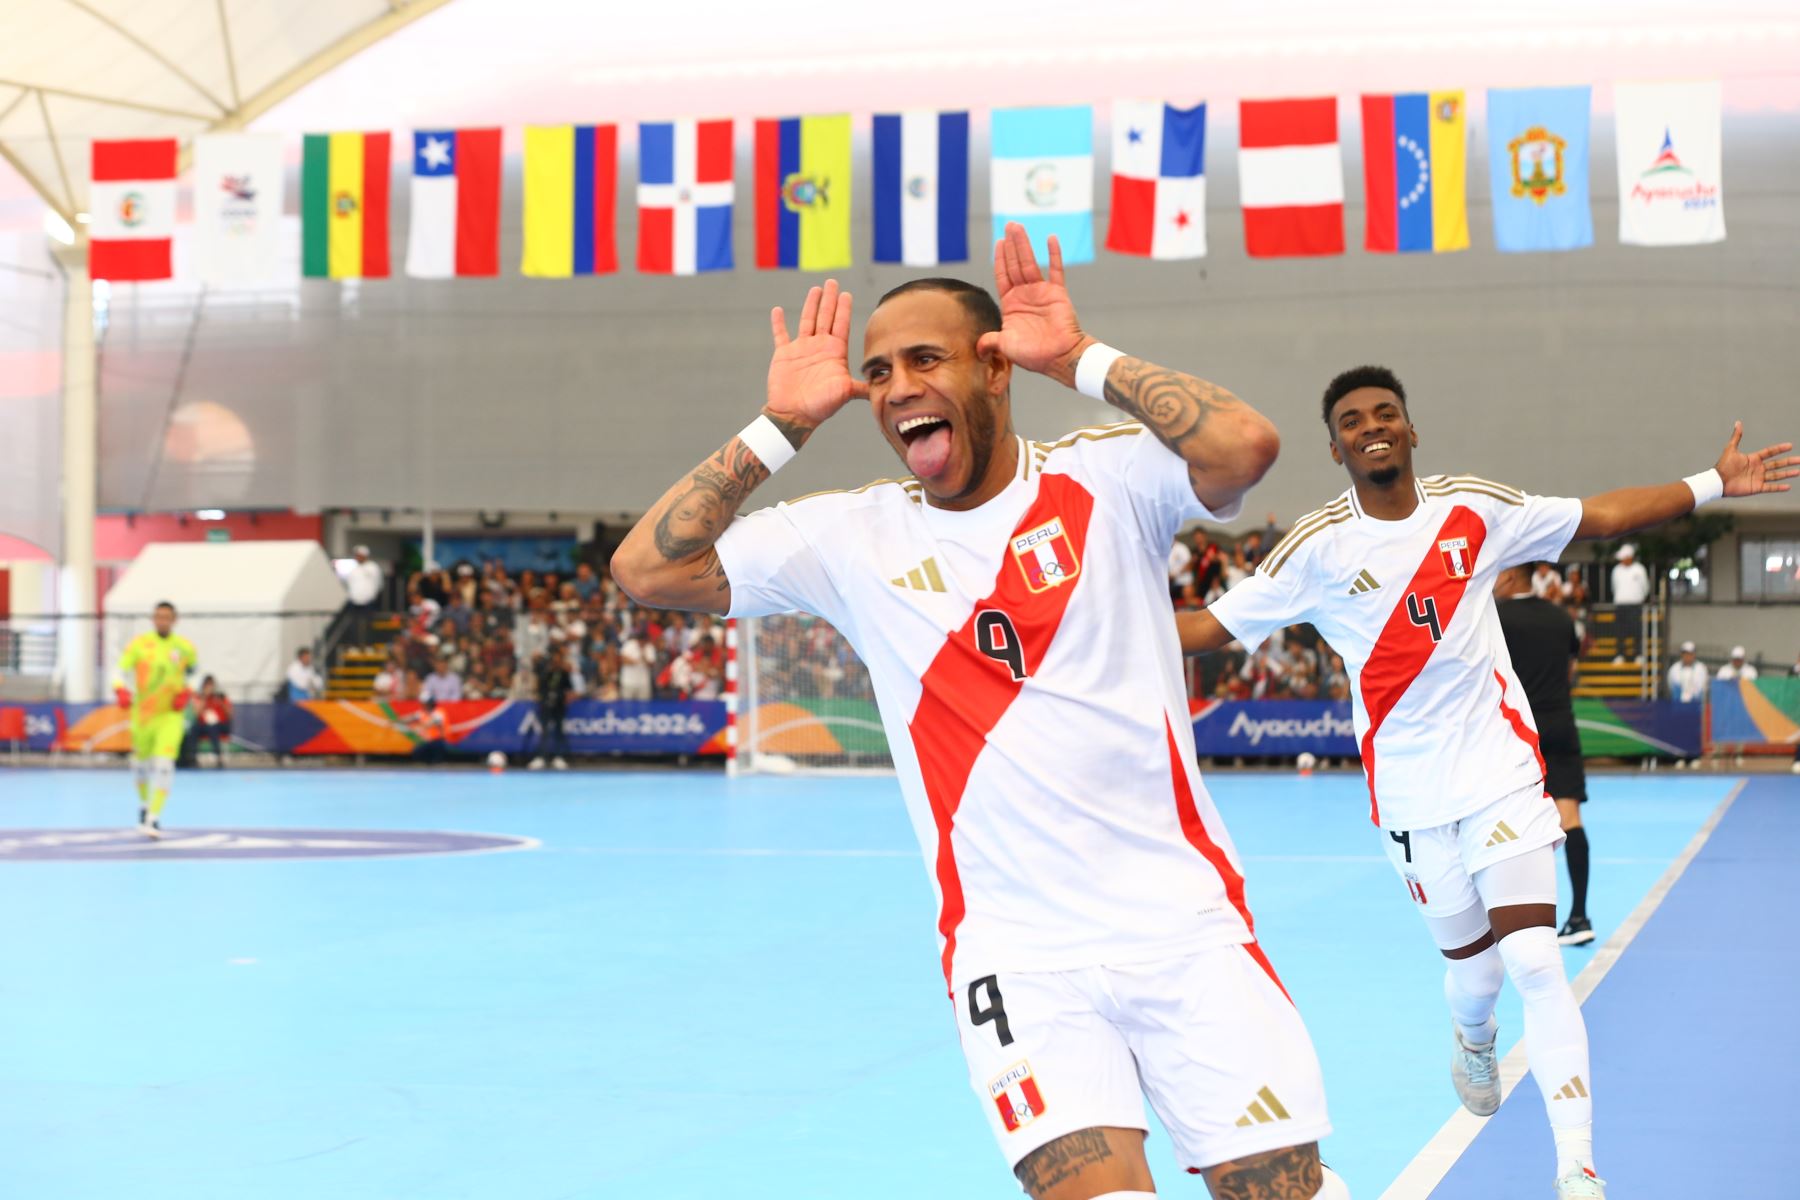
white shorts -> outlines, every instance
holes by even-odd
[[[1534,783],[1450,824],[1407,831],[1381,829],[1379,833],[1391,862],[1405,883],[1409,894],[1427,918],[1452,917],[1481,902],[1473,876],[1492,865],[1539,849],[1558,846],[1565,838],[1555,804],[1539,784]]]
[[[1143,1106],[1146,1097],[1174,1141],[1178,1161],[1192,1170],[1322,1138],[1330,1132],[1320,1066],[1302,1020],[1256,944],[1220,946],[1168,961],[1052,972],[1004,973],[960,983],[952,994],[972,1086],[1009,1166],[1057,1138],[1094,1126],[1148,1129]]]

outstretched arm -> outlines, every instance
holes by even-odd
[[[1103,399],[1148,427],[1166,447],[1186,462],[1195,495],[1212,513],[1228,512],[1267,471],[1279,452],[1279,436],[1271,421],[1225,388],[1186,373],[1126,355],[1114,361],[1104,375]],[[985,334],[977,348],[985,353],[996,348],[1020,365],[1075,388],[1078,366],[1084,353],[1099,342],[1081,329],[1065,283],[1060,244],[1050,237],[1048,275],[1041,270],[1024,228],[1013,222],[995,249],[995,276],[1004,320],[1001,332]]]
[[[1208,610],[1176,612],[1177,630],[1183,655],[1198,655],[1213,652],[1229,644],[1233,639],[1232,635]]]
[[[628,595],[645,605],[725,615],[731,607],[730,585],[715,546],[750,493],[770,476],[770,469],[741,436],[733,438],[669,489],[627,536],[612,559],[613,577]],[[768,376],[768,399],[762,411],[793,449],[798,450],[817,427],[855,397],[866,395],[866,385],[850,376],[847,359],[852,297],[833,280],[810,290],[802,309],[798,335],[790,339],[781,307],[771,312],[775,349]]]
[[[1794,446],[1787,442],[1771,445],[1753,454],[1744,454],[1739,447],[1743,434],[1742,422],[1736,422],[1731,436],[1714,468],[1719,477],[1720,493],[1698,496],[1696,488],[1706,486],[1683,481],[1646,487],[1622,488],[1582,499],[1583,516],[1575,532],[1574,539],[1600,539],[1616,537],[1672,520],[1693,511],[1698,504],[1717,496],[1738,497],[1791,490],[1789,485],[1779,481],[1800,475],[1800,457],[1784,457]]]

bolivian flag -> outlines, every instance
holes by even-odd
[[[758,268],[797,268],[823,272],[852,264],[850,229],[851,137],[848,115],[757,120],[755,134],[756,259]]]
[[[390,275],[389,232],[390,134],[381,133],[306,134],[302,167],[303,276],[323,278],[384,278]]]
[[[522,274],[533,277],[553,278],[612,273],[618,269],[616,242],[617,129],[616,125],[526,126],[523,180],[523,237]]]

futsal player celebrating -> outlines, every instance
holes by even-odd
[[[1449,965],[1445,987],[1454,1020],[1453,1080],[1464,1105],[1479,1116],[1494,1113],[1500,1102],[1493,1010],[1505,974],[1524,998],[1526,1055],[1546,1101],[1556,1147],[1556,1195],[1564,1200],[1605,1195],[1593,1166],[1588,1046],[1583,1018],[1565,975],[1555,935],[1555,846],[1564,839],[1556,808],[1544,793],[1546,769],[1530,707],[1509,659],[1492,599],[1497,574],[1507,564],[1556,559],[1572,539],[1615,537],[1684,515],[1709,500],[1788,490],[1781,480],[1800,473],[1786,443],[1745,455],[1737,425],[1715,467],[1676,483],[1612,491],[1584,499],[1544,498],[1468,475],[1415,477],[1412,454],[1419,441],[1399,378],[1384,367],[1359,367],[1333,378],[1322,399],[1331,457],[1348,472],[1352,486],[1330,504],[1300,520],[1251,577],[1204,611],[1179,614],[1181,642],[1188,653],[1219,648],[1234,638],[1251,648],[1280,626],[1311,621],[1344,659],[1352,676],[1354,718],[1374,823],[1384,831],[1383,844]]]
[[[1497,610],[1507,652],[1529,702],[1545,767],[1544,791],[1554,800],[1565,839],[1563,849],[1573,897],[1569,917],[1556,934],[1559,944],[1578,945],[1596,940],[1586,909],[1591,849],[1580,812],[1588,797],[1579,735],[1572,710],[1571,681],[1580,642],[1573,619],[1562,605],[1535,594],[1529,564],[1505,567],[1495,580]]]
[[[174,769],[185,731],[185,713],[192,696],[188,680],[196,665],[197,653],[191,641],[173,632],[177,617],[175,606],[164,600],[153,611],[154,631],[138,635],[127,645],[119,661],[112,684],[117,703],[130,714],[132,771],[140,802],[139,831],[152,838],[161,838],[160,816],[172,785]]]
[[[1223,387],[1113,351],[1081,331],[1052,238],[1046,276],[1016,223],[995,248],[999,305],[982,289],[948,278],[913,281],[885,295],[867,324],[862,381],[847,369],[852,299],[833,282],[809,292],[793,338],[780,308],[772,313],[775,348],[762,415],[659,499],[614,556],[614,578],[641,603],[743,617],[802,609],[831,621],[867,661],[902,788],[936,893],[942,961],[974,1092],[1019,1183],[1037,1200],[1145,1197],[1154,1191],[1144,1151],[1146,1096],[1190,1169],[1204,1175],[1216,1199],[1347,1197],[1343,1183],[1320,1166],[1316,1141],[1329,1131],[1318,1062],[1303,1024],[1255,939],[1238,856],[1198,776],[1166,576],[1167,547],[1185,519],[1231,517],[1279,450],[1274,426]],[[867,397],[877,427],[911,475],[734,516],[746,497],[851,400]],[[1134,420],[1033,444],[1014,434],[1009,393],[1015,367],[1036,372],[1117,406]]]

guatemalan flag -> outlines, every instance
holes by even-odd
[[[1205,255],[1204,207],[1205,203],[1204,149],[1205,105],[1180,110],[1164,103],[1120,100],[1113,104],[1111,217],[1106,246],[1113,252],[1168,260],[1196,258]]]
[[[528,277],[553,278],[612,273],[618,269],[615,227],[617,125],[526,126],[523,177],[522,273]]]
[[[1091,262],[1094,255],[1092,220],[1093,179],[1092,112],[1090,105],[1000,109],[991,112],[991,206],[993,241],[1002,240],[1007,222],[1020,222],[1028,233],[1040,263],[1048,264],[1047,237],[1057,235],[1065,264]]]
[[[640,273],[683,274],[732,269],[733,147],[732,120],[688,120],[640,124],[639,244],[638,263]]]
[[[969,113],[963,112],[912,111],[874,116],[874,261],[921,267],[968,260]]]
[[[1367,217],[1365,248],[1372,252],[1440,252],[1466,249],[1469,245],[1465,187],[1465,148],[1464,99],[1462,91],[1362,96],[1365,189]]]
[[[409,277],[444,278],[463,276],[493,276],[498,275],[501,154],[501,132],[498,128],[415,131],[410,225],[406,270]]]

